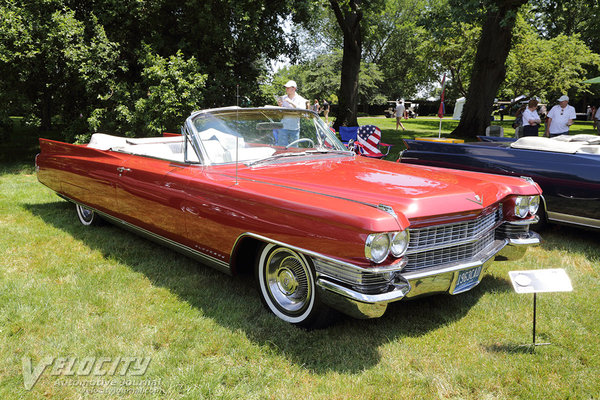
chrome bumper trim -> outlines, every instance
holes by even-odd
[[[348,288],[322,278],[317,280],[317,285],[324,289],[351,299],[364,303],[387,303],[399,300],[405,296],[411,288],[406,282],[402,285],[395,284],[393,291],[377,294],[365,294]]]
[[[410,285],[407,281],[394,285],[394,289],[386,293],[374,294],[367,294],[361,293],[325,279],[321,278],[316,281],[317,286],[317,290],[322,301],[329,306],[355,318],[363,319],[380,317],[385,313],[388,303],[400,300],[405,297],[410,290]]]
[[[478,285],[492,261],[499,255],[504,260],[516,260],[522,257],[527,247],[541,244],[541,237],[536,233],[531,231],[514,238],[497,239],[475,257],[470,260],[447,265],[442,268],[435,268],[402,274],[396,277],[402,279],[401,283],[393,285],[392,291],[378,294],[365,294],[333,282],[322,274],[317,281],[317,289],[322,300],[331,307],[357,318],[375,318],[381,316],[386,311],[388,303],[411,298],[441,293],[455,294],[454,290],[460,272],[473,268],[482,267],[478,281],[464,291],[469,290]]]
[[[536,215],[529,219],[523,220],[519,220],[505,221],[506,224],[513,225],[521,226],[535,224],[539,222],[539,217],[540,216]]]
[[[508,244],[510,246],[536,246],[540,244],[542,240],[540,235],[532,231],[530,231],[518,237],[511,237],[507,238]]]

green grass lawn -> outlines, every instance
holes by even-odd
[[[0,173],[0,399],[78,398],[261,399],[598,399],[600,395],[600,289],[600,234],[556,226],[544,232],[544,245],[530,250],[520,262],[494,263],[481,284],[471,291],[457,296],[438,296],[392,305],[384,317],[376,320],[343,319],[326,330],[306,332],[284,323],[262,307],[252,279],[246,276],[231,278],[114,226],[87,228],[78,223],[73,207],[37,182],[31,164],[3,164]],[[53,375],[47,368],[30,391],[24,388],[23,359],[31,359],[34,366],[47,357],[74,357],[80,361],[88,357],[127,357],[132,356],[152,358],[145,376],[117,375],[102,377],[115,386],[97,387],[98,377]],[[531,342],[532,296],[514,294],[507,274],[510,269],[565,268],[573,283],[574,292],[538,295],[538,341],[554,343],[531,351],[518,345]],[[407,121],[409,132],[420,135],[429,121]],[[133,393],[137,385],[154,382],[146,394]],[[88,393],[91,388],[109,393]],[[391,133],[389,126],[383,124],[386,134]]]

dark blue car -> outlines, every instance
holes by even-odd
[[[411,140],[404,140],[407,150],[403,151],[398,162],[417,164],[531,178],[539,184],[543,191],[543,202],[539,212],[540,218],[544,221],[600,229],[600,137],[593,135],[564,136],[556,138],[526,137],[512,142],[498,141],[457,144]]]

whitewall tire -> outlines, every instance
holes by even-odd
[[[256,276],[261,299],[267,308],[282,320],[306,328],[317,328],[325,326],[330,322],[331,316],[330,309],[319,301],[312,262],[304,255],[288,248],[272,244],[266,244],[260,252],[256,266]]]
[[[86,226],[90,226],[99,225],[101,220],[100,218],[94,210],[85,207],[79,204],[76,204],[76,209],[79,221]]]

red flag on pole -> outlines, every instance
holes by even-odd
[[[446,74],[444,74],[442,81],[441,104],[440,102],[440,104],[438,112],[438,116],[440,119],[443,118],[445,110],[444,100],[445,90],[445,82]]]

